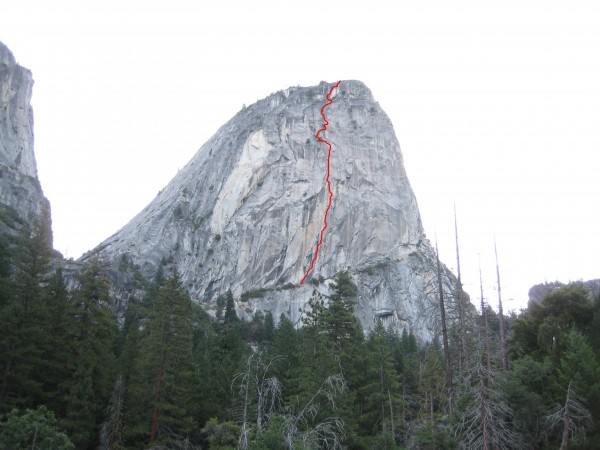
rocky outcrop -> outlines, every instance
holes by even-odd
[[[33,115],[30,103],[33,81],[30,71],[18,65],[9,49],[0,42],[0,232],[14,232],[20,223],[31,227],[38,219],[43,222],[46,229],[50,230],[50,206],[48,200],[44,197],[38,177],[34,152]]]
[[[128,224],[83,258],[98,255],[115,267],[124,263],[138,266],[143,275],[151,277],[161,265],[171,265],[178,270],[193,299],[210,307],[220,293],[232,289],[242,314],[251,314],[257,310],[271,310],[277,318],[281,312],[297,321],[303,308],[315,291],[327,296],[330,289],[328,282],[339,271],[348,271],[358,287],[357,314],[366,330],[379,318],[401,328],[411,328],[421,339],[431,339],[435,328],[435,298],[432,281],[435,276],[435,255],[424,234],[416,201],[405,172],[401,151],[390,121],[365,85],[358,81],[342,81],[326,111],[329,127],[323,135],[333,146],[331,183],[334,196],[324,240],[314,269],[304,286],[299,284],[311,260],[322,224],[328,196],[325,180],[327,168],[327,147],[315,140],[315,133],[322,125],[320,110],[332,85],[325,83],[312,87],[294,87],[276,93],[240,111],[211,138],[158,196]],[[444,282],[449,295],[454,284],[453,276],[445,269]]]

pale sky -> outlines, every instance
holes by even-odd
[[[41,185],[52,206],[55,247],[68,257],[77,257],[114,233],[149,203],[212,134],[242,107],[288,86],[318,84],[321,80],[358,79],[366,83],[392,121],[404,155],[406,169],[420,208],[425,230],[432,243],[437,232],[442,262],[455,270],[453,202],[457,205],[463,279],[474,304],[479,302],[478,258],[481,254],[486,301],[496,304],[493,238],[497,238],[505,309],[517,309],[526,305],[528,288],[539,282],[600,278],[600,2],[595,0],[409,1],[291,1],[175,1],[45,1],[3,0],[0,10],[0,40],[11,49],[20,64],[32,70],[34,79],[35,148]]]

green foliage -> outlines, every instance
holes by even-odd
[[[263,296],[270,291],[271,291],[271,289],[265,288],[260,288],[262,289],[257,289],[245,292],[241,294],[241,301],[248,301],[249,299],[265,297]]]
[[[13,282],[11,278],[11,263],[13,259],[13,255],[11,249],[11,239],[7,236],[0,233],[0,307],[1,309],[13,294],[14,289]]]
[[[447,427],[443,427],[433,423],[429,422],[417,431],[415,438],[415,440],[418,444],[418,448],[423,449],[457,449],[459,447],[456,441],[451,435]]]
[[[593,318],[593,304],[589,299],[585,290],[580,284],[572,284],[554,291],[546,295],[540,305],[534,303],[526,313],[515,322],[513,334],[511,354],[517,356],[528,354],[540,356],[549,355],[557,362],[561,357],[564,346],[566,335],[572,326],[586,332]]]
[[[442,406],[446,404],[447,400],[447,393],[445,389],[445,371],[444,371],[442,351],[438,341],[433,341],[426,349],[426,350],[419,369],[419,395],[421,399],[419,414],[421,418],[426,418],[433,424],[437,416],[443,411]]]
[[[506,392],[515,410],[515,420],[527,431],[526,438],[531,445],[541,445],[545,438],[541,426],[540,418],[556,404],[562,404],[565,386],[573,384],[586,387],[582,401],[589,406],[595,425],[591,427],[590,432],[593,441],[599,439],[600,399],[600,364],[597,358],[597,349],[591,346],[588,337],[595,340],[596,330],[590,327],[597,319],[597,308],[580,284],[572,284],[556,290],[546,295],[540,305],[534,304],[514,322],[513,335],[510,341],[511,375],[506,384]]]
[[[353,282],[347,272],[340,272],[334,279],[335,286],[334,287],[335,296],[346,299],[350,299],[356,296],[358,291],[357,287]]]
[[[236,449],[238,441],[239,429],[237,425],[230,421],[220,422],[215,418],[211,418],[204,427],[202,431],[207,437],[211,450],[232,450]]]
[[[191,320],[191,300],[185,291],[177,274],[173,273],[169,278],[157,282],[151,290],[149,299],[152,309],[139,343],[142,351],[138,354],[129,378],[129,439],[133,439],[144,436],[154,443],[168,445],[174,442],[174,436],[186,436],[190,434],[193,421],[191,414],[192,405],[190,395],[196,382],[193,364],[193,332]]]
[[[540,419],[552,405],[552,401],[548,393],[553,391],[554,381],[551,364],[549,359],[539,362],[529,355],[518,360],[512,362],[512,366],[510,376],[504,384],[503,389],[509,403],[515,411],[515,422],[524,430],[529,431],[523,436],[525,445],[534,448],[541,443],[543,431],[541,425]]]
[[[43,401],[62,418],[65,412],[65,386],[64,381],[71,376],[70,368],[72,367],[75,356],[73,352],[72,332],[77,320],[76,311],[67,291],[61,268],[59,268],[51,277],[46,287],[44,297],[46,303],[44,325],[46,336],[42,346],[44,357],[44,369],[42,389],[45,394]]]
[[[100,431],[100,445],[102,449],[121,450],[124,440],[123,431],[124,426],[123,419],[125,411],[124,403],[125,391],[125,386],[123,377],[119,376],[116,381],[110,401],[106,411],[106,420],[102,425]]]
[[[390,263],[389,261],[384,261],[373,265],[365,267],[360,270],[359,269],[359,273],[365,273],[369,275],[373,275],[379,272],[388,267],[389,267]]]
[[[293,324],[286,316],[282,314],[279,320],[278,326],[274,333],[273,342],[271,349],[271,354],[283,357],[281,362],[273,368],[273,373],[281,383],[284,391],[289,397],[298,394],[298,373],[300,353],[300,337]]]
[[[11,244],[5,241],[3,250],[4,254],[0,259],[0,280],[2,284],[0,291],[4,294],[0,300],[0,384],[0,412],[12,409],[33,406],[42,403],[45,399],[44,386],[46,371],[51,355],[46,354],[49,330],[52,326],[47,320],[50,306],[47,301],[46,293],[42,285],[48,283],[50,249],[47,244],[47,231],[41,226],[36,226],[33,235],[29,237],[26,230]]]
[[[394,424],[395,416],[401,409],[401,403],[398,374],[394,365],[393,350],[394,340],[392,334],[385,330],[382,323],[378,321],[374,329],[368,335],[365,370],[362,374],[364,378],[360,391],[360,401],[362,412],[359,424],[364,433],[376,432],[378,428],[382,434],[391,434],[390,429]]]
[[[238,318],[231,290],[217,299],[216,320],[190,299],[176,274],[165,274],[169,267],[166,260],[152,283],[124,256],[119,265],[134,281],[136,294],[130,296],[124,321],[117,331],[114,302],[109,293],[108,271],[94,259],[77,276],[71,291],[67,291],[61,271],[53,268],[49,229],[37,228],[31,236],[0,236],[0,414],[0,448],[32,448],[34,436],[38,448],[126,449],[161,448],[237,448],[243,432],[249,449],[276,448],[454,448],[468,445],[463,434],[451,435],[454,430],[471,430],[476,437],[481,430],[478,403],[501,412],[496,421],[512,433],[521,431],[520,446],[535,449],[560,447],[564,434],[557,421],[570,401],[567,386],[576,386],[582,410],[590,411],[592,419],[572,422],[588,433],[584,442],[579,432],[569,435],[570,448],[599,448],[600,440],[600,298],[591,299],[578,284],[556,290],[511,322],[509,346],[510,369],[497,379],[456,377],[456,390],[453,404],[447,392],[441,348],[436,340],[421,348],[408,328],[399,335],[376,321],[366,338],[354,314],[357,289],[348,273],[334,276],[330,298],[314,292],[295,325],[283,314],[276,325],[271,313],[256,313],[250,323]],[[255,387],[244,391],[234,381],[256,354],[278,361],[263,372],[248,371]],[[259,406],[260,387],[267,380],[280,387],[278,401]],[[496,313],[486,310],[490,335],[495,339],[499,331]],[[264,297],[268,289],[246,292],[244,299]],[[555,417],[552,430],[545,435],[547,417]],[[492,371],[497,371],[497,355],[492,345]],[[249,404],[244,427],[240,405]],[[469,415],[474,428],[462,420]],[[246,399],[239,398],[242,391],[250,393]],[[290,283],[277,289],[293,289]],[[456,359],[457,347],[450,348]]]
[[[239,320],[236,313],[234,299],[231,290],[228,290],[225,297],[225,305],[224,322],[226,326],[236,326]]]
[[[402,447],[398,446],[393,435],[388,432],[381,432],[370,440],[370,444],[368,448],[372,450],[402,450]]]
[[[28,408],[22,416],[17,410],[11,411],[0,423],[0,448],[4,449],[19,450],[35,449],[54,450],[70,450],[75,448],[65,433],[59,430],[58,423],[53,412],[48,410],[45,406],[41,406],[33,410]]]
[[[80,287],[75,293],[72,306],[75,319],[67,332],[67,337],[70,343],[69,350],[74,357],[67,363],[68,376],[59,387],[64,396],[65,414],[61,422],[77,447],[87,447],[96,442],[100,424],[103,418],[105,405],[111,395],[116,368],[116,358],[113,351],[117,336],[116,321],[108,309],[111,302],[108,281],[99,260],[93,260],[78,277]]]
[[[593,317],[590,323],[588,330],[586,334],[590,344],[595,352],[596,357],[600,362],[600,292],[596,292],[593,297],[592,302]]]
[[[221,420],[226,420],[228,416],[228,409],[232,404],[232,397],[231,384],[235,375],[240,370],[249,351],[249,347],[242,337],[245,333],[244,324],[237,316],[232,292],[228,291],[223,298],[225,303],[225,310],[223,314],[223,322],[215,324],[214,329],[215,333],[206,339],[206,346],[201,359],[202,363],[199,367],[199,377],[204,381],[201,387],[201,395],[203,399],[202,415],[207,418],[216,417]]]
[[[283,417],[275,415],[270,420],[266,429],[249,442],[248,449],[251,450],[262,450],[266,449],[273,450],[288,450],[287,443],[285,437],[285,421]],[[302,448],[300,443],[296,442],[294,447],[299,449]]]
[[[268,345],[272,343],[274,339],[275,328],[273,315],[269,310],[264,317],[264,321],[262,337],[262,341],[263,345]]]

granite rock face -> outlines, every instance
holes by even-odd
[[[12,53],[5,45],[0,42],[0,205],[4,211],[9,210],[16,213],[20,219],[30,226],[37,220],[47,221],[46,227],[50,228],[50,206],[48,200],[44,197],[37,173],[37,167],[34,152],[33,113],[30,101],[32,93],[33,79],[30,71],[18,65]],[[10,231],[10,226],[3,219],[0,223],[1,231]]]
[[[359,291],[356,313],[366,330],[378,317],[400,329],[409,328],[422,340],[432,339],[437,315],[430,312],[436,297],[432,287],[435,275],[435,255],[423,232],[416,200],[407,178],[399,145],[390,121],[365,85],[358,81],[343,81],[332,95],[333,103],[324,110],[330,125],[322,136],[332,144],[331,175],[333,201],[323,242],[313,271],[304,286],[299,284],[310,263],[322,224],[327,201],[327,146],[316,141],[315,134],[323,124],[320,111],[333,84],[324,83],[313,87],[294,87],[276,93],[240,111],[213,136],[155,199],[129,223],[82,259],[97,255],[115,267],[124,261],[138,265],[143,275],[153,276],[161,264],[176,267],[194,300],[210,305],[229,288],[238,300],[239,312],[244,315],[260,310],[272,312],[277,319],[282,312],[298,322],[300,312],[315,290],[326,296],[330,291],[329,280],[339,271],[348,271]],[[444,269],[444,284],[450,295],[455,282],[450,272]]]

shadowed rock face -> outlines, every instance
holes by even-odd
[[[49,230],[50,208],[48,200],[44,196],[38,178],[33,143],[33,113],[30,104],[33,83],[31,72],[17,64],[13,55],[7,47],[0,42],[0,205],[4,211],[10,210],[16,213],[20,219],[30,226],[38,219],[46,221]],[[5,220],[0,220],[0,232],[11,232],[11,225]]]
[[[176,267],[195,301],[211,303],[229,288],[238,299],[245,292],[266,289],[260,295],[238,305],[242,314],[250,314],[257,310],[271,311],[276,318],[283,312],[297,322],[301,309],[316,290],[327,296],[330,289],[326,281],[341,271],[348,271],[359,289],[356,313],[366,330],[378,317],[401,328],[410,327],[422,340],[431,338],[436,318],[425,310],[434,299],[429,288],[435,275],[435,256],[424,235],[416,201],[405,172],[401,151],[391,123],[366,86],[358,81],[343,81],[332,96],[334,102],[324,110],[330,125],[322,135],[332,144],[331,175],[333,201],[324,238],[315,267],[305,285],[298,285],[310,263],[322,224],[328,196],[325,178],[327,167],[327,145],[316,142],[315,133],[323,125],[320,111],[331,84],[292,88],[278,92],[240,111],[211,138],[158,196],[129,223],[92,252],[116,266],[123,257],[140,266],[143,275],[152,276],[163,261]],[[445,271],[444,282],[450,292],[454,282],[450,273]]]

